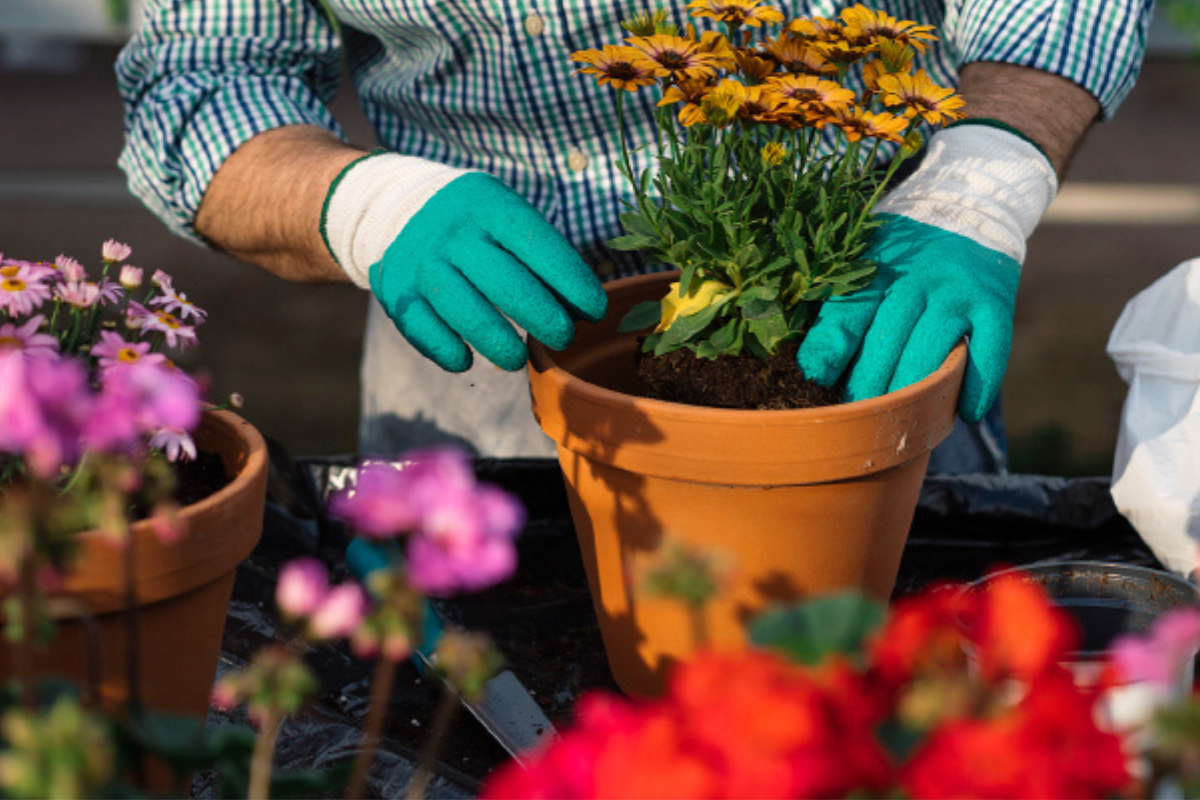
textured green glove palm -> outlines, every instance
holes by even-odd
[[[530,203],[496,179],[483,173],[466,173],[443,187],[411,218],[369,272],[370,287],[401,334],[421,353],[448,371],[465,371],[472,363],[471,347],[505,370],[519,370],[528,358],[525,343],[506,317],[551,348],[561,349],[573,340],[575,319],[599,320],[605,314],[607,299],[598,279],[572,246]]]
[[[877,277],[864,291],[826,301],[797,356],[800,368],[809,378],[830,385],[850,366],[846,394],[849,401],[869,398],[916,383],[937,369],[964,335],[969,337],[968,365],[958,413],[968,422],[978,422],[997,397],[1009,355],[1020,266],[1014,259],[960,235],[901,216],[881,215],[886,224],[876,231],[869,255],[878,265]]]

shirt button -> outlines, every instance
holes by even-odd
[[[568,155],[567,165],[570,170],[577,172],[583,171],[588,166],[588,157],[582,152],[578,150],[571,150]]]
[[[523,23],[526,33],[531,36],[538,36],[542,34],[545,26],[543,18],[535,12],[526,16]]]

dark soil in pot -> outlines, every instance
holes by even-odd
[[[844,387],[842,380],[828,388],[806,378],[796,364],[797,343],[785,346],[767,361],[745,352],[737,356],[719,356],[713,359],[701,358],[689,349],[680,349],[660,356],[636,351],[637,374],[645,386],[647,396],[655,399],[715,408],[771,410],[799,409],[834,405],[842,402]]]

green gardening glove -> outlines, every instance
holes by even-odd
[[[928,153],[918,170],[880,203],[882,226],[876,230],[868,254],[877,264],[877,276],[864,291],[827,300],[798,352],[798,366],[808,377],[829,386],[849,368],[846,392],[847,401],[866,399],[916,383],[935,371],[964,336],[968,338],[968,361],[958,414],[968,422],[978,422],[997,398],[1011,349],[1013,313],[1026,240],[1057,190],[1057,179],[1050,163],[1035,146],[1012,131],[985,125],[960,125],[941,131],[931,139]]]
[[[464,371],[472,365],[472,349],[506,370],[519,370],[527,360],[527,347],[512,322],[551,348],[560,349],[572,342],[575,319],[598,320],[605,315],[607,300],[601,284],[573,247],[528,201],[486,173],[457,170],[420,159],[391,154],[364,159],[344,174],[331,190],[325,230],[330,249],[350,277],[360,283],[365,263],[366,282],[400,333],[421,353],[448,371]]]

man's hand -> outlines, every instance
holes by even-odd
[[[868,255],[877,263],[877,277],[864,291],[827,300],[798,352],[799,367],[810,379],[832,384],[848,366],[847,399],[853,401],[900,389],[930,375],[964,336],[968,337],[968,364],[958,411],[968,423],[980,420],[996,399],[1007,362],[1012,338],[1012,318],[1026,240],[1058,188],[1054,170],[1039,148],[1011,131],[987,125],[961,125],[934,135],[922,166],[878,206],[885,223],[876,231]]]
[[[573,340],[575,319],[599,320],[606,310],[607,297],[590,268],[557,230],[525,199],[488,174],[457,170],[419,159],[389,153],[366,158],[351,167],[331,190],[324,221],[329,248],[354,282],[368,285],[396,327],[418,351],[448,371],[465,371],[472,363],[472,348],[505,370],[520,370],[527,358],[526,345],[509,320],[552,348],[561,349]]]

